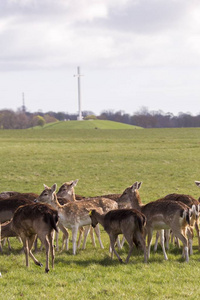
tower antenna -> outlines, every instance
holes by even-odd
[[[22,94],[22,112],[25,113],[26,111],[25,102],[24,91]]]
[[[73,76],[76,77],[77,77],[78,81],[78,115],[77,120],[83,120],[83,118],[81,108],[81,90],[80,77],[84,75],[81,75],[80,72],[80,68],[78,65],[77,70],[77,74]]]

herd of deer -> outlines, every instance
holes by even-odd
[[[63,234],[63,239],[62,250],[65,244],[67,250],[69,245],[69,236],[68,229],[71,229],[72,233],[73,254],[76,254],[77,247],[80,248],[82,236],[84,235],[83,250],[86,246],[86,240],[90,231],[93,244],[95,247],[95,242],[92,227],[94,229],[102,249],[103,247],[100,235],[99,223],[109,235],[111,256],[115,253],[120,262],[123,261],[117,252],[115,247],[116,241],[120,249],[123,245],[125,239],[129,245],[129,252],[125,262],[128,263],[130,257],[135,246],[143,250],[145,263],[149,258],[153,232],[155,230],[157,231],[154,251],[157,247],[159,237],[165,260],[168,259],[165,248],[165,243],[168,248],[170,232],[183,243],[183,250],[182,255],[187,263],[192,252],[193,227],[195,228],[198,236],[198,246],[200,252],[200,239],[199,222],[200,202],[189,195],[179,194],[170,194],[158,200],[143,204],[140,198],[139,191],[142,182],[136,182],[125,190],[122,194],[112,194],[87,198],[75,194],[74,188],[77,184],[78,180],[64,183],[56,193],[57,185],[55,184],[51,187],[44,185],[44,191],[39,195],[32,193],[4,192],[0,193],[0,251],[2,252],[1,240],[11,237],[18,237],[22,239],[26,262],[26,266],[29,266],[29,255],[38,266],[42,265],[35,257],[31,250],[36,239],[39,238],[46,251],[46,263],[45,272],[49,272],[49,253],[51,253],[52,263],[53,269],[55,256],[54,245],[54,232],[56,231],[58,237],[59,229]],[[121,244],[118,235],[123,233],[123,239]],[[196,185],[200,187],[200,181],[195,181]],[[77,244],[77,238],[79,232],[79,238]],[[57,250],[58,248],[58,238],[57,241]]]

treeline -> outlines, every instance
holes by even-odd
[[[189,113],[180,113],[176,116],[171,113],[164,113],[161,111],[150,111],[146,107],[137,112],[132,115],[127,114],[122,111],[115,112],[111,111],[106,111],[102,112],[98,117],[93,112],[89,111],[84,111],[82,112],[84,119],[92,119],[109,120],[147,128],[166,128],[189,127],[200,127],[200,114],[193,116]],[[70,114],[62,112],[50,112],[44,113],[40,112],[34,113],[26,112],[28,111],[19,110],[15,112],[11,110],[0,110],[0,129],[24,129],[36,126],[43,126],[47,123],[50,123],[58,121],[73,120],[77,120],[77,114]]]

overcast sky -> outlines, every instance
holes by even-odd
[[[45,112],[49,111],[74,113],[78,112],[78,93],[76,73],[79,65],[82,73],[81,86],[82,110],[89,110],[98,115],[105,110],[111,110],[115,112],[121,110],[131,115],[145,107],[150,111],[157,111],[170,112],[176,115],[180,112],[196,115],[200,113],[200,0],[195,0],[0,0],[0,109],[12,109],[16,111],[22,104],[22,92],[24,94],[27,111],[34,112],[41,110]]]

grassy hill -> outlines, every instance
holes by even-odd
[[[82,121],[63,121],[52,123],[47,124],[41,129],[142,129],[142,127],[135,126],[117,122],[105,120],[86,120]],[[42,128],[38,126],[34,128],[36,129],[40,129]]]

